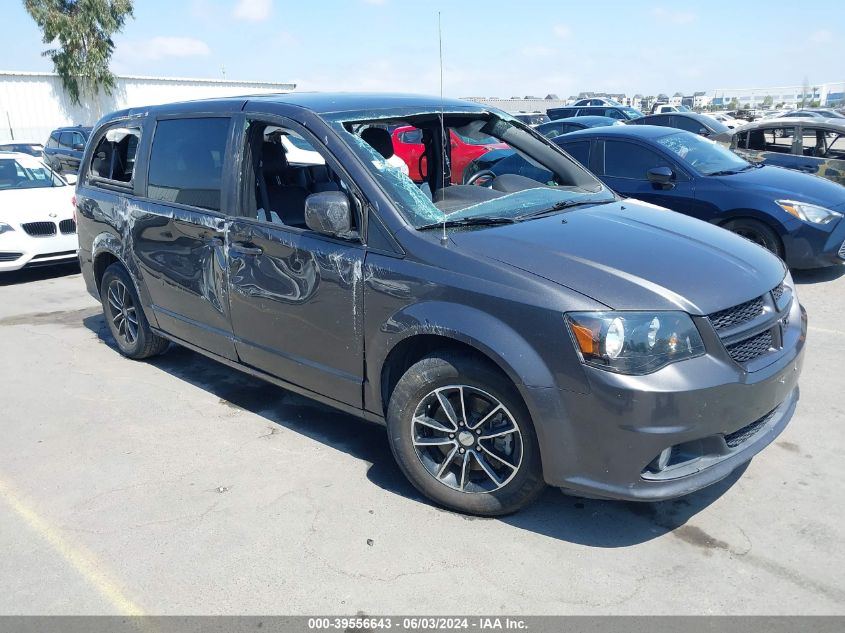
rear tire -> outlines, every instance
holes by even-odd
[[[104,272],[100,287],[101,300],[105,319],[108,326],[121,354],[129,358],[139,360],[162,354],[169,346],[168,340],[153,333],[146,318],[134,284],[124,266],[119,263],[112,263]]]
[[[465,353],[439,352],[427,356],[408,369],[397,384],[390,398],[387,415],[387,425],[391,449],[402,472],[421,493],[438,504],[456,511],[483,516],[497,516],[514,512],[533,502],[544,489],[538,442],[528,411],[512,383],[488,362]]]
[[[765,224],[759,221],[751,219],[741,218],[742,219],[733,220],[726,222],[722,227],[735,233],[767,249],[782,259],[784,254],[782,243],[776,232],[771,228]]]

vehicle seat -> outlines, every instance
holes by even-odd
[[[816,132],[816,143],[812,153],[812,157],[818,157],[822,158],[826,156],[827,152],[826,140],[824,131],[818,130]]]
[[[748,149],[757,150],[763,151],[766,150],[766,142],[765,135],[763,130],[753,130],[749,132],[749,136]]]
[[[262,156],[261,167],[266,185],[268,200],[271,208],[285,225],[305,227],[304,214],[305,200],[308,194],[305,184],[305,176],[301,169],[293,169],[289,166],[282,145],[265,141],[262,145]]]
[[[331,178],[329,168],[324,165],[314,165],[307,167],[310,183],[310,189],[312,193],[316,193],[328,191],[340,191],[339,185]]]
[[[390,158],[395,154],[392,139],[390,134],[386,129],[373,127],[368,127],[361,134],[361,138],[370,145],[380,154],[386,159]]]

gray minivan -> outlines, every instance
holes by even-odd
[[[425,495],[447,508],[483,515],[503,514],[524,507],[548,484],[581,494],[615,499],[654,500],[681,496],[722,479],[769,444],[785,427],[796,410],[807,318],[784,263],[764,249],[723,229],[631,199],[621,199],[555,145],[506,113],[463,101],[404,95],[286,94],[200,101],[118,111],[99,121],[83,157],[76,197],[81,267],[88,289],[99,301],[121,354],[136,360],[163,353],[173,342],[293,391],[385,426],[390,447],[403,473]],[[537,179],[509,174],[454,186],[449,138],[453,132],[482,144],[496,141],[540,167]],[[401,124],[419,128],[426,153],[419,161],[425,180],[417,186],[393,154],[390,130]]]

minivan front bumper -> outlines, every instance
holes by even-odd
[[[801,314],[794,326],[800,328],[800,336],[792,348],[782,350],[774,363],[750,373],[732,361],[712,354],[674,364],[646,376],[625,376],[586,366],[591,393],[583,394],[555,389],[528,389],[529,406],[535,419],[542,452],[544,477],[548,484],[593,497],[645,501],[657,501],[681,496],[720,481],[771,443],[789,423],[799,398],[798,380],[802,369],[806,319],[803,309],[796,305]]]

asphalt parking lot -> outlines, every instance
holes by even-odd
[[[0,614],[500,614],[845,614],[845,503],[845,409],[841,358],[845,357],[845,267],[795,275],[811,322],[798,413],[782,436],[739,474],[688,498],[654,505],[576,499],[551,489],[530,509],[505,519],[475,519],[443,511],[424,501],[399,474],[381,428],[333,411],[177,347],[150,362],[130,362],[117,354],[96,302],[87,295],[80,275],[73,269],[39,269],[0,277],[0,325],[2,404],[0,458]]]

